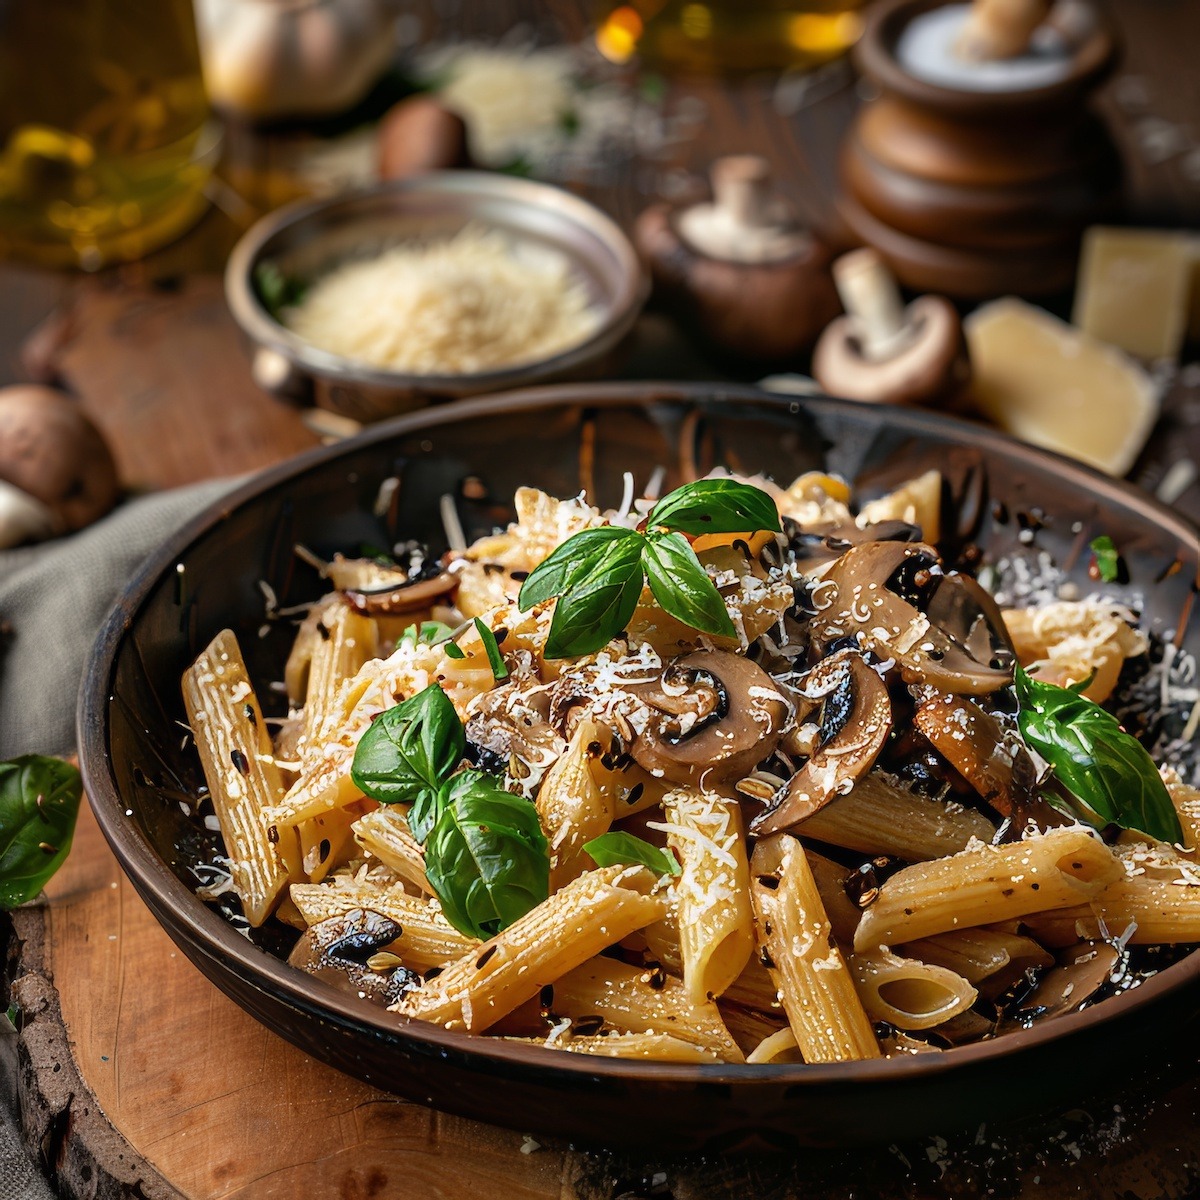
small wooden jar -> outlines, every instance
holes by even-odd
[[[1089,98],[1114,69],[1119,50],[1114,30],[1100,11],[1088,36],[1069,54],[1062,77],[1047,85],[1010,90],[981,90],[947,87],[915,76],[899,62],[895,48],[910,20],[943,4],[945,0],[884,0],[873,8],[854,57],[861,73],[878,87],[880,95],[863,106],[844,143],[840,165],[843,194],[838,206],[845,223],[858,239],[879,251],[906,287],[969,299],[1012,293],[1029,296],[1052,294],[1069,288],[1074,278],[1080,238],[1085,226],[1110,217],[1119,203],[1122,165],[1106,126],[1089,108]]]

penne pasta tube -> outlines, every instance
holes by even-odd
[[[855,950],[861,952],[883,945],[894,945],[961,928],[968,928],[1032,913],[1073,906],[1089,899],[1125,873],[1118,859],[1094,834],[1081,827],[1067,827],[1004,845],[979,845],[948,858],[907,867],[884,882],[874,903],[864,911],[855,935]]]
[[[934,1027],[970,1008],[977,996],[976,990],[961,976],[944,967],[897,956],[885,949],[850,956],[850,964],[859,996],[869,1016],[903,1030],[921,1030]]]
[[[1127,944],[1183,944],[1200,942],[1200,886],[1138,876],[1122,880],[1105,889],[1087,905],[1043,915],[1050,920],[1031,922],[1031,927],[1037,936],[1045,935],[1055,945],[1108,936],[1118,938]]]
[[[302,870],[309,882],[316,883],[325,878],[328,873],[345,862],[348,848],[353,845],[352,827],[356,814],[345,809],[338,809],[308,820],[295,827],[300,840]]]
[[[973,929],[957,930],[910,942],[895,948],[904,955],[954,971],[973,985],[991,977],[1013,964],[1020,966],[1048,966],[1054,959],[1033,939],[1004,931],[981,927]]]
[[[392,947],[406,965],[421,971],[458,960],[481,943],[460,933],[446,920],[436,900],[414,897],[406,893],[399,883],[384,888],[371,884],[355,884],[343,877],[338,877],[333,883],[291,885],[290,898],[309,926],[358,908],[375,911],[396,921],[404,931]]]
[[[551,890],[562,886],[595,864],[583,853],[583,845],[609,830],[614,816],[613,806],[616,787],[611,772],[605,772],[603,781],[597,774],[603,770],[598,761],[608,736],[595,722],[585,717],[579,721],[566,749],[543,778],[535,802],[540,822],[549,842],[551,861]]]
[[[831,1062],[878,1057],[881,1052],[847,966],[832,937],[832,932],[801,844],[792,836],[778,835],[759,841],[753,854],[751,891],[760,943],[765,953],[764,962],[776,984],[791,1030],[805,1062]]]
[[[758,955],[754,955],[738,977],[723,994],[722,999],[759,1011],[777,1014],[782,1012],[778,986]]]
[[[569,972],[544,990],[541,1003],[563,1017],[601,1016],[607,1024],[629,1033],[662,1033],[707,1049],[723,1062],[742,1062],[743,1054],[725,1026],[716,1004],[712,1000],[695,1001],[688,993],[682,981],[659,969],[646,970],[600,955]]]
[[[663,797],[665,824],[648,823],[648,827],[662,830],[683,864],[675,891],[683,978],[690,995],[697,1000],[721,995],[743,970],[754,949],[753,917],[748,893],[749,871],[740,807],[737,802],[694,788],[676,788]]]
[[[440,1024],[447,1028],[480,1032],[606,947],[665,915],[667,900],[654,892],[658,881],[651,871],[641,867],[613,866],[588,872],[565,886],[475,951],[459,959],[439,975],[402,998],[393,1008],[402,1014]]]
[[[682,1063],[717,1063],[722,1061],[717,1055],[697,1045],[671,1035],[654,1033],[610,1033],[596,1036],[567,1036],[536,1041],[536,1043],[550,1049],[603,1057]]]
[[[747,1056],[746,1060],[748,1064],[798,1063],[803,1061],[794,1033],[790,1027],[785,1027],[766,1036]]]
[[[725,1027],[743,1054],[749,1054],[772,1034],[788,1027],[781,1009],[771,1014],[721,1000],[717,1005]]]
[[[850,898],[846,891],[844,884],[851,872],[846,868],[810,850],[806,850],[806,857],[835,937],[841,945],[851,946],[862,911]]]
[[[344,715],[340,701],[342,684],[375,657],[377,632],[374,622],[342,604],[318,613],[316,625],[317,636],[310,655],[305,692],[301,746],[304,764],[319,764],[326,737],[334,740]]]
[[[1185,783],[1174,768],[1167,767],[1159,769],[1180,822],[1184,836],[1184,845],[1190,852],[1200,848],[1200,790]]]
[[[352,827],[355,840],[362,849],[375,857],[399,877],[414,885],[426,894],[433,894],[425,873],[424,849],[412,836],[405,813],[396,805],[386,805],[355,820]]]
[[[847,795],[836,799],[799,824],[794,831],[802,836],[869,855],[891,855],[913,863],[935,859],[964,850],[972,838],[990,842],[995,831],[991,822],[977,810],[921,796],[891,782],[876,772],[862,778]]]
[[[273,755],[271,741],[235,635],[229,630],[222,630],[185,673],[182,682],[183,699],[229,860],[231,877],[249,923],[260,926],[272,912],[298,864],[300,850],[293,831],[274,827],[267,814],[283,795],[283,781]],[[290,871],[283,853],[289,850],[294,863]]]

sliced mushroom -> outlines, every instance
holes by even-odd
[[[654,775],[679,783],[695,783],[701,780],[726,781],[744,776],[775,751],[791,710],[772,678],[761,667],[740,655],[716,650],[691,652],[673,660],[654,683],[635,684],[628,688],[648,709],[649,719],[628,748],[637,763]]]
[[[455,576],[432,565],[411,577],[402,571],[396,571],[397,581],[370,588],[347,588],[342,591],[347,601],[356,612],[368,616],[396,615],[426,608],[435,601],[451,592],[458,585]]]
[[[483,769],[498,772],[506,771],[527,798],[532,798],[544,775],[566,750],[567,743],[543,712],[526,698],[519,698],[510,683],[482,695],[472,703],[466,730],[466,757]],[[543,695],[532,698],[544,703],[549,712],[549,698]]]
[[[1122,954],[1111,944],[1101,941],[1079,943],[1059,953],[1059,964],[1045,974],[1034,989],[1019,1004],[1012,1015],[1020,1023],[1062,1015],[1079,1010],[1093,999],[1111,980],[1122,961]]]
[[[938,695],[919,703],[913,718],[913,725],[975,789],[990,806],[1009,819],[1009,830],[1018,837],[1027,820],[1032,818],[1042,828],[1058,827],[1067,823],[1066,819],[1041,799],[1036,788],[1036,772],[1027,752],[1023,747],[1008,740],[999,721],[976,704],[962,696]]]
[[[385,1007],[397,1001],[407,990],[421,982],[415,973],[399,964],[387,975],[369,965],[374,957],[384,951],[402,935],[402,927],[392,919],[372,910],[355,909],[313,925],[300,937],[288,958],[289,963],[323,980],[339,990],[367,999]]]
[[[779,791],[771,806],[758,815],[751,824],[751,832],[761,837],[790,829],[851,788],[872,767],[885,744],[892,727],[891,706],[884,681],[857,652],[839,651],[819,663],[808,676],[808,694],[828,688],[821,725],[831,736]],[[837,715],[826,723],[831,710]]]
[[[830,602],[813,620],[813,632],[827,643],[856,634],[861,645],[885,659],[893,658],[901,665],[905,681],[926,683],[951,694],[984,695],[1011,683],[1011,671],[978,661],[945,630],[909,600],[893,591],[888,584],[907,563],[918,558],[937,565],[937,552],[927,544],[886,541],[853,546],[842,555],[824,577],[835,586]],[[1005,635],[997,629],[993,639],[1002,641]],[[924,586],[932,582],[932,573]]]

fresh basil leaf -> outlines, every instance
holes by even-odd
[[[1120,557],[1111,538],[1106,535],[1095,537],[1089,545],[1093,555],[1095,570],[1101,580],[1105,582],[1114,582],[1119,579],[1121,571]]]
[[[751,533],[764,530],[775,531],[780,530],[780,517],[774,501],[762,490],[751,485],[729,479],[704,479],[682,486],[661,499],[650,511],[646,524],[648,529],[665,529],[695,535],[731,533]]]
[[[641,545],[641,535],[633,530],[618,526],[603,526],[584,530],[571,536],[542,561],[523,582],[518,595],[518,606],[525,611],[544,601],[564,595],[586,579],[589,575],[611,552],[616,544]]]
[[[468,768],[457,772],[446,780],[437,791],[426,791],[413,803],[407,815],[410,832],[416,841],[423,845],[445,809],[455,803],[459,796],[473,787],[481,780],[489,784],[494,784],[494,778],[476,769]]]
[[[503,790],[494,780],[480,772],[461,772],[468,779],[450,781],[453,798],[442,811],[425,845],[426,875],[447,919],[461,933],[486,939],[492,937],[549,897],[549,862],[548,845],[532,803]]]
[[[286,276],[277,263],[267,259],[256,267],[254,273],[254,281],[260,298],[265,308],[272,317],[279,321],[282,310],[298,303],[303,298],[308,286],[298,278]]]
[[[612,540],[604,553],[591,564],[585,578],[559,598],[555,608],[544,652],[546,657],[553,659],[580,656],[598,651],[626,627],[637,605],[643,586],[642,551],[646,541],[635,533],[632,537]]]
[[[473,621],[479,634],[489,661],[494,680],[498,682],[508,677],[509,673],[501,653],[494,633],[481,618],[477,617]]]
[[[610,831],[584,844],[583,849],[599,867],[621,864],[638,864],[646,866],[659,875],[679,876],[680,866],[675,856],[634,835],[621,831]]]
[[[80,775],[75,766],[57,759],[34,755],[26,755],[0,764],[0,908],[9,909],[35,898],[67,857],[71,844],[82,791]]]
[[[1175,845],[1184,838],[1174,804],[1152,759],[1140,742],[1124,731],[1110,713],[1072,690],[1036,680],[1018,666],[1014,682],[1019,703],[1018,722],[1023,739],[1049,763],[1057,780],[1085,807],[1075,815],[1092,824],[1111,823]]]
[[[437,621],[425,621],[418,626],[414,624],[406,627],[397,642],[397,646],[406,642],[415,645],[438,645],[448,640],[453,634],[453,629],[447,624]]]
[[[452,704],[437,684],[432,684],[421,692],[377,717],[360,738],[354,757],[351,774],[354,784],[366,795],[384,803],[428,801],[428,793],[437,791],[462,760],[465,748],[465,731]]]
[[[465,652],[454,641],[448,641],[445,646],[445,652],[448,657],[454,660],[460,660],[466,657]]]
[[[722,598],[685,537],[678,533],[655,533],[647,536],[642,556],[642,562],[652,594],[662,609],[689,627],[717,636],[733,637],[737,634]]]

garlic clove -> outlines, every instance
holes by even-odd
[[[41,541],[53,536],[58,532],[58,523],[52,510],[46,505],[16,486],[0,480],[0,549],[7,549],[29,542]]]

